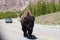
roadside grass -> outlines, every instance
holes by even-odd
[[[43,15],[36,17],[35,23],[40,24],[52,25],[60,25],[60,12],[55,12],[57,13],[54,13]]]
[[[22,11],[12,11],[0,12],[0,19],[11,18],[17,18],[18,16],[21,17],[21,16],[24,12],[26,9]]]
[[[16,16],[15,12],[0,12],[0,19],[9,18],[13,18],[11,17],[16,18]]]

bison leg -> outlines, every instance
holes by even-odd
[[[28,30],[28,35],[31,36],[32,35],[33,29],[29,29],[31,30]]]
[[[20,24],[22,25],[22,29],[24,37],[27,37],[27,30],[24,24]]]
[[[27,37],[27,29],[23,28],[22,29],[24,37]]]
[[[27,37],[27,29],[22,27],[22,29],[24,37]]]
[[[25,30],[24,33],[24,37],[27,37],[27,30]]]
[[[33,36],[32,35],[34,24],[33,22],[30,26],[30,30],[29,28],[28,31],[29,36]]]

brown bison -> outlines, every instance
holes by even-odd
[[[21,20],[22,30],[25,38],[26,36],[27,38],[27,35],[31,36],[33,31],[34,23],[35,17],[33,16],[32,15],[30,10],[26,10],[22,16],[21,15]]]

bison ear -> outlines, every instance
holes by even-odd
[[[33,16],[34,21],[35,19],[35,17]]]

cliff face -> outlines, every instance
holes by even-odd
[[[0,0],[0,12],[3,11],[14,11],[19,10],[23,10],[31,3],[37,2],[37,0]]]
[[[21,11],[25,9],[29,4],[33,4],[38,2],[38,0],[0,0],[0,12],[9,11],[13,11],[20,10]],[[53,1],[53,0],[40,0],[42,1],[49,2],[49,3]],[[54,0],[57,4],[59,1],[60,0],[58,0]]]

